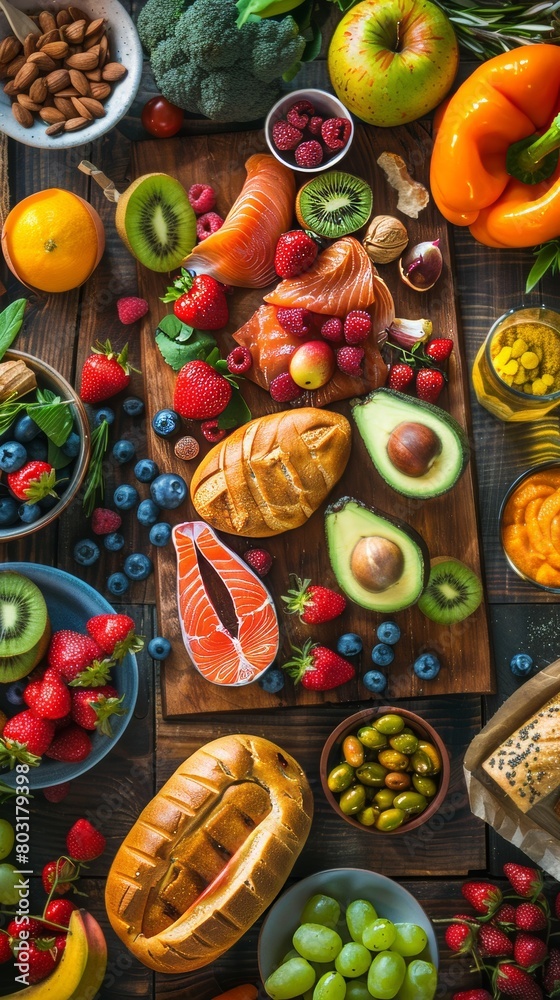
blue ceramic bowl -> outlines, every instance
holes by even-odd
[[[53,632],[62,629],[85,631],[85,624],[91,616],[106,613],[114,613],[114,609],[98,592],[77,577],[53,567],[23,562],[3,562],[0,569],[17,572],[29,578],[39,587],[46,601]],[[92,751],[86,759],[77,763],[58,762],[45,756],[38,767],[29,769],[29,786],[35,789],[47,787],[73,780],[88,771],[102,760],[117,743],[127,726],[134,710],[138,692],[138,670],[136,657],[129,652],[113,672],[113,683],[120,695],[125,695],[123,705],[126,714],[112,719],[113,736],[109,737],[99,733],[92,733]],[[9,785],[15,786],[15,771],[0,771],[0,779]],[[8,714],[15,714],[13,710]]]

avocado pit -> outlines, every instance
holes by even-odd
[[[415,478],[419,478],[428,472],[435,459],[442,452],[442,442],[435,432],[427,425],[417,422],[402,422],[396,426],[389,436],[387,444],[387,451],[389,459],[394,467],[403,474]]]
[[[404,568],[404,558],[402,550],[395,542],[381,536],[372,535],[360,538],[353,549],[350,560],[351,573],[359,584],[367,590],[376,593],[384,591],[395,584],[401,578]]]

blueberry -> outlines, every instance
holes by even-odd
[[[16,500],[11,497],[4,497],[0,498],[0,527],[4,526],[8,526],[16,522],[18,518],[18,504]]]
[[[432,680],[439,674],[441,667],[438,657],[433,653],[425,653],[416,659],[413,665],[414,673],[420,678],[424,680]]]
[[[31,417],[27,415],[23,415],[15,422],[13,434],[16,441],[23,443],[27,443],[37,436],[41,431],[40,427],[33,421]]]
[[[115,412],[109,407],[103,407],[95,411],[93,419],[93,426],[96,427],[100,426],[103,421],[107,422],[110,425],[115,421]]]
[[[0,446],[0,470],[7,473],[14,472],[20,469],[27,462],[27,450],[19,441],[10,441]]]
[[[150,499],[144,499],[139,505],[136,512],[137,519],[143,526],[151,526],[157,522],[160,512],[160,508]]]
[[[379,671],[375,670],[370,670],[363,675],[362,682],[367,690],[377,693],[382,693],[385,689],[387,685],[387,679],[385,675]]]
[[[354,633],[348,633],[339,637],[337,641],[337,652],[343,656],[353,656],[357,655],[362,651],[363,645],[361,637]]]
[[[120,596],[128,591],[130,585],[127,577],[122,572],[118,572],[110,575],[107,581],[107,588],[110,593],[115,596]]]
[[[510,662],[510,669],[513,675],[517,677],[527,677],[533,670],[534,662],[531,656],[526,653],[517,653],[512,658]]]
[[[384,643],[380,643],[373,648],[371,656],[373,662],[378,666],[388,666],[394,659],[394,651],[391,646],[389,646]]]
[[[134,468],[134,475],[139,482],[148,483],[152,482],[159,474],[159,469],[156,463],[149,459],[140,459],[136,464]]]
[[[84,539],[76,543],[74,547],[73,553],[75,561],[80,565],[85,566],[93,565],[99,558],[100,554],[100,550],[98,546],[93,540],[88,539]]]
[[[26,524],[30,524],[37,520],[43,515],[43,511],[38,503],[32,504],[22,503],[18,508],[18,514],[20,521]]]
[[[48,455],[48,444],[46,439],[42,436],[38,436],[27,444],[27,454],[28,460],[32,460],[47,461]]]
[[[125,439],[120,439],[113,445],[112,454],[116,461],[122,464],[129,462],[135,456],[135,447],[132,441]]]
[[[123,411],[129,416],[133,417],[142,415],[144,411],[144,404],[143,400],[137,397],[127,397],[122,404]]]
[[[388,645],[393,645],[397,643],[401,636],[401,631],[398,625],[392,621],[384,621],[377,627],[377,636],[381,643]]]
[[[163,547],[168,543],[171,537],[172,529],[168,523],[164,522],[158,522],[152,526],[149,535],[149,539],[152,544],[157,547]]]
[[[263,675],[258,682],[262,689],[268,693],[277,693],[282,690],[285,685],[285,675],[283,670],[279,668],[269,668]]]
[[[139,501],[139,494],[135,487],[127,484],[122,484],[114,491],[113,500],[115,507],[120,510],[129,510],[136,506]]]
[[[61,447],[61,451],[69,458],[75,458],[79,453],[81,446],[81,438],[76,432],[72,431],[69,435],[65,442]]]
[[[152,499],[163,509],[175,509],[184,501],[187,495],[187,486],[185,481],[181,476],[171,473],[167,473],[158,476],[150,485],[150,491]]]
[[[165,638],[159,636],[152,639],[149,643],[147,649],[148,654],[153,660],[162,661],[166,659],[171,651],[171,643]]]
[[[103,544],[106,550],[115,552],[120,550],[124,547],[125,541],[123,535],[117,532],[112,532],[104,536],[103,540]]]
[[[18,680],[12,683],[7,687],[5,695],[8,702],[13,705],[18,706],[22,704],[24,700],[23,695],[26,685],[26,679],[24,680]]]
[[[154,431],[158,436],[166,438],[171,436],[179,431],[180,423],[180,415],[173,410],[169,409],[162,409],[155,414],[152,420],[152,427]]]
[[[134,553],[126,558],[124,565],[124,571],[127,577],[132,580],[139,581],[146,579],[150,575],[153,570],[153,565],[150,559],[144,553]]]

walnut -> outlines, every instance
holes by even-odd
[[[408,236],[406,228],[399,220],[390,216],[382,215],[376,217],[372,220],[364,237],[363,244],[371,260],[376,263],[387,263],[399,257],[408,244]]]

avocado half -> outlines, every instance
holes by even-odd
[[[395,491],[407,497],[429,499],[442,495],[452,489],[468,464],[470,453],[468,438],[460,424],[444,410],[428,402],[416,399],[386,388],[378,388],[365,397],[351,400],[351,412],[371,458],[379,474]],[[400,447],[402,460],[400,468],[392,462],[388,448],[397,440],[393,434],[398,428],[406,428],[408,445],[414,438],[414,431],[409,429],[412,424],[420,433],[419,441],[427,450],[416,455],[429,456],[437,439],[439,450],[428,460],[426,470],[418,475],[418,463],[414,464],[414,456]],[[414,474],[406,474],[405,468]]]
[[[329,506],[325,513],[325,526],[329,558],[339,586],[352,601],[369,610],[384,612],[396,612],[416,603],[428,582],[430,567],[429,553],[424,539],[407,523],[351,497],[343,497]],[[362,571],[359,578],[356,574],[357,567],[363,570],[365,564],[368,579]],[[368,549],[374,560],[367,561]]]

